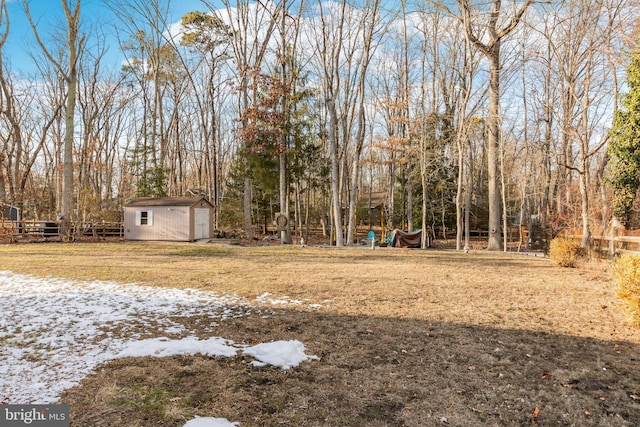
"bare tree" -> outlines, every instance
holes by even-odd
[[[182,18],[181,23],[185,30],[180,44],[189,48],[200,55],[200,59],[192,67],[182,56],[182,62],[193,91],[193,96],[197,104],[203,138],[203,144],[198,150],[201,154],[203,167],[198,167],[198,184],[206,187],[207,194],[214,205],[215,210],[214,221],[214,227],[219,228],[221,190],[220,142],[218,136],[221,131],[221,114],[219,106],[222,86],[220,79],[222,66],[229,58],[227,51],[229,40],[229,29],[219,16],[212,13],[191,12]]]
[[[464,249],[468,251],[470,247],[470,231],[469,216],[471,200],[473,189],[473,162],[470,129],[478,122],[472,113],[478,109],[478,103],[484,100],[484,96],[479,96],[474,105],[470,105],[474,91],[474,78],[479,66],[479,61],[466,39],[465,43],[456,44],[457,48],[451,56],[455,58],[460,58],[459,62],[452,64],[454,70],[459,70],[457,80],[454,85],[460,88],[458,96],[460,97],[455,114],[456,129],[454,138],[457,151],[457,164],[458,170],[456,196],[456,250]],[[462,245],[463,229],[465,233],[464,246]]]
[[[116,77],[105,72],[105,61],[106,47],[102,38],[94,48],[85,52],[84,65],[79,76],[79,112],[82,123],[82,133],[81,142],[77,156],[78,181],[77,192],[78,207],[83,223],[95,220],[117,221],[119,217],[117,204],[113,203],[117,160],[119,156],[119,140],[124,127],[126,106],[129,101],[124,94],[123,76]]]
[[[455,196],[456,212],[456,248],[462,250],[462,233],[470,227],[463,220],[469,217],[471,198],[473,192],[472,135],[478,119],[474,115],[479,106],[485,101],[486,90],[481,90],[474,85],[474,77],[478,70],[480,58],[465,35],[463,24],[438,8],[421,13],[422,50],[421,69],[421,93],[417,111],[418,149],[422,191],[422,213],[423,247],[427,242],[429,206],[433,204],[434,179],[439,181],[441,218],[445,215],[445,208],[441,205],[445,190],[441,176],[449,174],[452,180],[454,175],[447,172],[453,165],[453,159],[446,163],[447,152],[457,156],[457,171]],[[468,234],[465,246],[469,247]],[[442,228],[446,226],[443,220]]]
[[[487,121],[488,169],[489,231],[488,250],[499,250],[503,247],[500,234],[502,215],[499,172],[500,164],[501,123],[500,104],[500,80],[502,64],[501,49],[503,40],[517,27],[528,8],[533,4],[535,0],[527,0],[523,2],[514,2],[512,15],[506,16],[500,0],[492,0],[488,10],[484,1],[475,3],[470,0],[457,0],[459,14],[453,14],[444,2],[438,3],[439,7],[445,8],[452,16],[456,16],[464,25],[466,35],[470,41],[487,59],[489,68],[489,108]]]
[[[0,37],[0,78],[2,78],[2,82],[4,82],[4,71],[5,66],[3,60],[3,49],[6,43],[10,28],[10,22],[7,10],[7,4],[6,0],[1,0],[0,5],[0,24],[3,28]],[[0,154],[0,201],[6,202],[6,182],[4,166],[7,159],[5,152]],[[4,83],[2,97],[0,97],[0,111],[5,111],[9,110],[5,106],[7,102],[8,95],[4,89]],[[3,147],[2,146],[4,152],[6,150],[6,141]]]
[[[342,0],[336,6],[337,10],[330,9],[328,15],[322,2],[318,3],[320,14],[320,39],[316,50],[322,67],[322,85],[328,119],[327,126],[327,134],[331,176],[331,217],[336,247],[344,246],[344,242],[340,185],[339,145],[338,128],[339,124],[338,101],[341,86],[340,63],[343,47],[345,24],[345,13],[347,6],[346,0]]]
[[[171,2],[158,0],[147,1],[139,0],[128,0],[124,1],[111,1],[107,4],[116,14],[129,39],[120,41],[121,47],[126,54],[127,63],[123,68],[137,85],[135,93],[142,98],[143,114],[140,129],[140,142],[134,149],[134,162],[136,166],[137,184],[137,194],[145,196],[163,196],[170,192],[167,176],[169,145],[169,134],[167,112],[164,104],[173,79],[174,68],[170,64],[175,55],[173,48],[166,40]]]
[[[348,216],[347,239],[346,244],[351,246],[354,242],[354,237],[356,229],[356,211],[358,195],[358,187],[360,179],[361,157],[366,135],[366,116],[365,105],[367,97],[365,92],[368,75],[368,70],[372,53],[374,37],[380,28],[379,23],[380,16],[379,11],[380,4],[379,0],[374,0],[370,3],[366,3],[358,30],[361,35],[363,43],[360,56],[355,70],[358,75],[358,80],[356,92],[359,99],[357,106],[357,113],[355,119],[357,124],[356,132],[354,137],[355,141],[352,154],[351,169],[351,176],[349,196],[349,207]]]
[[[577,173],[580,205],[580,222],[582,230],[582,246],[588,248],[591,236],[590,207],[591,160],[607,142],[608,133],[600,131],[608,118],[608,102],[612,101],[610,97],[612,77],[609,59],[612,46],[608,42],[613,34],[620,31],[624,3],[619,0],[600,0],[596,1],[572,0],[568,4],[553,11],[556,26],[549,38],[553,59],[557,67],[557,76],[561,93],[561,113],[558,119],[561,129],[560,165],[566,172],[564,183],[567,201],[571,190],[568,184],[572,173]],[[577,147],[577,154],[572,150]]]
[[[222,18],[230,28],[230,44],[233,54],[237,70],[238,114],[241,126],[246,127],[249,118],[244,113],[249,109],[256,99],[256,93],[251,91],[252,86],[251,80],[257,77],[265,56],[277,22],[271,18],[272,12],[267,5],[260,3],[253,4],[246,0],[232,3],[227,0],[223,1],[226,11],[217,13],[226,15]],[[252,238],[253,232],[251,202],[252,198],[250,174],[246,173],[244,178],[243,191],[244,232],[247,237]],[[212,3],[205,1],[211,11],[215,11],[216,7]],[[245,167],[248,171],[249,166],[245,158]]]
[[[56,121],[60,119],[60,113],[64,105],[56,98],[49,104],[38,87],[17,87],[9,72],[4,66],[0,66],[0,91],[3,107],[0,112],[1,127],[5,130],[0,138],[2,145],[0,152],[0,174],[2,185],[0,197],[1,201],[11,201],[22,209],[24,200],[34,199],[36,194],[27,192],[27,186],[31,181],[34,166],[42,153],[50,136],[49,131]],[[20,95],[16,91],[24,91]]]
[[[25,201],[31,201],[34,208],[39,195],[34,188],[28,189],[29,184],[34,182],[33,177],[36,163],[47,148],[46,144],[50,136],[49,131],[55,122],[59,120],[64,103],[57,94],[50,98],[40,84],[27,84],[26,80],[14,80],[14,73],[4,64],[2,50],[9,28],[7,20],[4,35],[0,40],[0,129],[0,192],[0,201],[13,203],[24,212]],[[3,1],[0,14],[4,18],[6,14],[5,5]],[[38,213],[38,208],[33,209]]]
[[[32,18],[27,0],[23,0],[23,6],[37,42],[46,58],[52,63],[65,81],[67,90],[65,112],[65,128],[63,166],[62,209],[60,213],[60,217],[64,233],[69,240],[71,236],[71,221],[74,214],[73,190],[74,168],[73,150],[75,123],[75,110],[77,98],[78,61],[84,45],[85,36],[80,34],[80,20],[81,0],[70,1],[66,0],[61,0],[62,6],[66,20],[66,43],[64,47],[67,57],[66,65],[52,54],[41,38],[38,30]]]

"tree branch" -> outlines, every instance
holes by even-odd
[[[0,40],[0,49],[5,46],[9,33],[10,25],[10,21],[7,9],[7,0],[2,0],[0,14],[0,23],[1,25],[6,17],[6,27],[4,31]]]
[[[510,20],[508,25],[496,34],[496,37],[499,39],[503,38],[516,28],[522,18],[522,17],[530,5],[534,3],[534,0],[527,0]]]
[[[68,79],[68,73],[66,73],[60,62],[55,59],[48,50],[40,37],[35,24],[30,13],[29,4],[27,0],[21,0],[28,20],[37,42],[44,54],[47,58],[61,74],[65,79]]]

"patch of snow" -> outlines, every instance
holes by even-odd
[[[289,301],[284,299],[273,299],[268,301],[273,305],[285,305],[289,304]]]
[[[317,356],[306,355],[304,346],[300,341],[294,340],[289,341],[279,341],[259,344],[251,347],[245,348],[242,354],[253,357],[258,360],[251,363],[258,367],[267,365],[271,365],[279,367],[285,370],[298,366],[302,362],[306,360],[320,360]]]
[[[302,362],[308,360],[320,360],[317,356],[305,354],[305,346],[299,341],[295,340],[270,342],[248,347],[240,345],[235,347],[233,341],[215,337],[204,340],[200,340],[194,337],[189,337],[178,340],[172,340],[165,337],[159,337],[129,343],[117,356],[118,358],[125,357],[166,357],[185,354],[200,354],[212,356],[235,357],[240,349],[244,355],[258,359],[251,364],[257,366],[271,365],[287,370],[298,365]]]
[[[174,340],[164,337],[153,338],[129,343],[116,357],[143,357],[147,356],[160,357],[166,357],[185,354],[201,354],[209,356],[216,356],[233,357],[237,355],[238,349],[232,346],[233,342],[218,337],[214,337],[204,340],[200,340],[195,337],[189,337],[178,340]]]
[[[216,293],[191,289],[170,289],[102,281],[91,282],[55,279],[43,279],[0,270],[0,386],[0,402],[11,404],[52,403],[58,400],[61,393],[76,384],[99,365],[119,357],[132,356],[163,356],[200,353],[204,355],[234,357],[242,349],[260,361],[287,369],[315,356],[305,356],[303,343],[292,341],[285,345],[270,343],[264,347],[256,346],[248,349],[222,338],[197,339],[195,333],[212,332],[220,320],[248,315],[253,312],[261,315],[263,311],[237,296],[221,296]],[[197,316],[197,325],[191,329],[173,319]],[[161,333],[162,338],[147,338]]]
[[[289,296],[283,296],[276,298],[269,298],[273,294],[266,292],[255,298],[257,302],[262,304],[281,305],[279,306],[291,305],[300,305],[304,304],[307,299],[303,300],[293,299]],[[322,307],[322,304],[313,303],[309,303],[307,307],[316,309]]]
[[[237,422],[231,422],[224,418],[198,417],[197,417],[184,424],[184,427],[233,427],[238,426],[241,424]]]
[[[262,303],[267,301],[269,296],[272,294],[268,292],[266,292],[256,298],[256,302],[257,301]]]

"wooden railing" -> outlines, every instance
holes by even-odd
[[[40,220],[28,220],[17,222],[4,219],[0,221],[0,235],[14,241],[19,238],[40,239],[46,239],[57,238],[61,236],[61,230],[59,224],[54,221]],[[72,224],[72,235],[97,238],[120,237],[124,237],[124,227],[122,222],[103,222],[91,223],[87,222],[85,223],[76,223]]]
[[[640,255],[640,236],[592,236],[590,240],[590,249],[602,255],[607,255],[612,257],[618,254],[627,253],[631,253]],[[582,235],[567,235],[566,239],[580,244],[582,240]]]

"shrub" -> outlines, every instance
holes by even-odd
[[[585,257],[586,253],[584,249],[580,245],[567,240],[565,239],[557,238],[550,241],[550,251],[549,253],[550,259],[560,266],[565,267],[576,267],[579,260]]]
[[[614,263],[611,272],[613,281],[617,288],[617,294],[625,304],[625,309],[632,323],[636,326],[640,326],[640,257],[628,254],[622,254]]]

